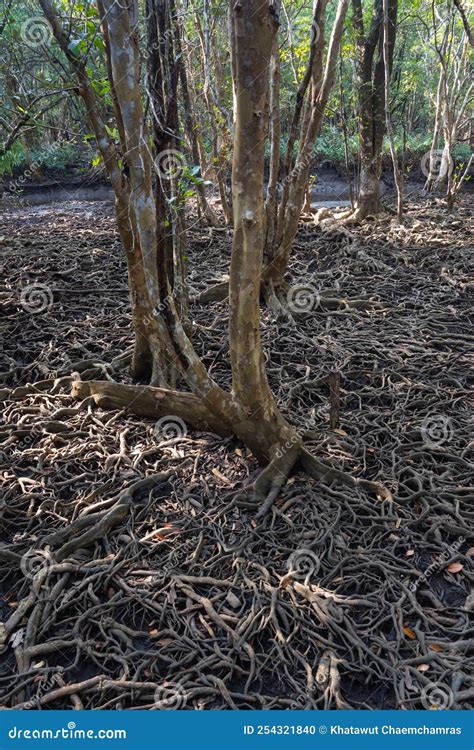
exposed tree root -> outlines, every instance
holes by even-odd
[[[298,443],[291,446],[283,452],[279,452],[271,462],[261,473],[255,482],[253,487],[256,500],[262,504],[256,515],[257,519],[263,518],[269,511],[278,496],[299,456],[302,444]]]
[[[202,304],[223,301],[229,296],[229,281],[227,276],[222,282],[208,288],[196,296],[193,301]]]
[[[388,213],[384,210],[383,210],[377,214],[373,214],[361,207],[357,207],[353,210],[351,209],[340,212],[335,212],[331,215],[325,212],[316,216],[315,223],[324,229],[335,226],[344,227],[350,225],[357,225],[368,219],[372,219],[377,215],[377,219],[382,218]]]
[[[359,487],[369,493],[377,496],[381,499],[393,499],[391,493],[385,486],[380,483],[367,480],[361,478],[355,477],[348,473],[327,465],[315,457],[307,450],[303,448],[299,459],[302,466],[309,475],[315,478],[321,479],[328,484],[339,483],[348,486]]]
[[[105,289],[123,287],[124,263],[113,234],[110,210],[97,204],[10,215],[0,231],[12,313],[4,318],[3,392],[0,458],[4,496],[0,501],[0,708],[156,709],[156,697],[177,686],[179,706],[188,709],[336,709],[425,709],[433,682],[455,709],[468,709],[473,699],[467,660],[472,656],[472,595],[468,596],[472,565],[472,466],[469,462],[469,365],[464,321],[469,307],[469,210],[464,200],[449,220],[438,204],[408,205],[406,233],[393,234],[385,222],[367,222],[352,230],[357,240],[305,227],[295,246],[290,269],[292,279],[303,279],[331,298],[361,299],[375,291],[392,312],[388,315],[314,309],[293,324],[264,312],[262,334],[272,389],[288,421],[296,425],[307,449],[321,460],[308,477],[300,456],[264,525],[255,522],[256,503],[229,502],[229,495],[240,495],[258,471],[257,461],[235,440],[203,432],[166,441],[157,440],[152,419],[136,417],[118,404],[114,412],[95,408],[92,394],[76,404],[69,396],[71,377],[54,383],[78,364],[81,378],[99,378],[105,390],[118,358],[130,346],[128,297]],[[28,566],[46,536],[69,528],[51,556],[69,541],[76,520],[111,511],[124,488],[172,469],[168,482],[135,497],[121,521],[101,538],[32,574]],[[217,382],[230,391],[230,372],[221,351],[228,345],[225,307],[195,306],[193,340]],[[21,311],[19,288],[36,280],[56,287],[55,272],[74,267],[87,261],[83,286],[99,290],[86,296],[62,294],[51,310],[28,315]],[[205,285],[227,268],[229,235],[205,229],[191,233],[191,282]],[[386,477],[396,501],[375,502],[360,485],[327,479],[332,462],[354,476]],[[333,369],[341,373],[340,431],[330,430],[327,379]],[[100,361],[108,365],[96,375],[89,374]]]
[[[131,386],[100,381],[77,382],[72,384],[72,395],[77,398],[93,397],[96,404],[104,408],[113,408],[124,409],[130,413],[151,417],[177,416],[199,429],[205,429],[203,420],[205,415],[207,423],[213,422],[216,434],[227,435],[232,434],[211,415],[198,399],[190,394],[154,388],[150,386]],[[349,486],[357,486],[382,498],[391,498],[391,493],[381,484],[354,477],[347,473],[325,464],[313,456],[303,448],[299,440],[279,446],[273,459],[260,474],[253,487],[256,499],[263,503],[257,514],[257,518],[265,517],[286,481],[292,468],[298,461],[308,474],[329,484],[336,482]],[[115,513],[120,513],[123,503],[119,503],[115,508]],[[103,523],[109,523],[106,516]]]
[[[181,392],[149,386],[135,386],[103,381],[74,381],[72,385],[71,395],[75,398],[82,399],[92,396],[97,405],[106,409],[124,409],[131,413],[152,418],[159,418],[169,416],[175,416],[183,420],[198,430],[214,432],[219,435],[228,436],[232,434],[232,430],[213,414],[206,404],[191,393]]]
[[[128,513],[130,506],[140,493],[149,491],[158,485],[166,482],[172,471],[167,471],[138,481],[121,492],[116,499],[107,501],[107,509],[84,513],[70,525],[65,528],[45,536],[41,541],[42,545],[54,548],[58,548],[55,553],[55,559],[59,562],[68,557],[76,550],[86,548],[99,539],[103,538],[115,527],[121,523]],[[103,504],[99,503],[98,508]]]
[[[262,286],[262,296],[267,306],[277,317],[281,316],[293,321],[293,315],[297,316],[306,312],[292,309],[291,314],[286,303],[285,296],[292,286],[287,282],[283,282],[276,288],[271,281]],[[315,303],[314,309],[329,310],[352,310],[367,311],[379,309],[387,309],[387,305],[377,301],[353,298],[338,298],[322,294]],[[204,303],[223,301],[228,295],[228,282],[225,281],[207,289],[195,298],[195,302]]]

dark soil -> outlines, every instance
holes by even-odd
[[[259,470],[251,454],[235,440],[193,431],[170,416],[167,430],[146,419],[96,408],[88,398],[80,404],[69,396],[71,379],[110,379],[132,382],[114,359],[131,348],[130,321],[125,264],[115,230],[111,203],[84,203],[6,211],[0,218],[0,239],[6,283],[0,290],[3,344],[1,386],[0,464],[4,492],[0,505],[0,704],[6,707],[84,708],[468,708],[472,700],[470,610],[473,555],[469,392],[471,343],[469,332],[471,241],[467,200],[449,217],[440,201],[411,204],[404,229],[396,229],[386,217],[358,228],[324,233],[309,223],[300,230],[292,257],[287,316],[262,308],[262,331],[270,381],[282,408],[316,455],[358,476],[386,483],[395,499],[380,501],[358,490],[325,485],[295,473],[267,517],[256,523],[255,509],[241,492]],[[113,507],[118,494],[141,479],[169,471],[160,484],[137,493],[124,519],[113,531],[58,563],[51,535],[100,507]],[[218,383],[229,385],[226,303],[192,306],[193,342]],[[190,232],[190,285],[196,294],[228,272],[231,234],[193,226]],[[341,375],[341,422],[338,430],[329,430],[329,372]],[[327,309],[319,298],[366,299],[368,310]]]

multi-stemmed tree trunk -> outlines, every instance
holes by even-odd
[[[76,396],[92,395],[99,405],[117,407],[151,417],[176,415],[198,429],[209,429],[224,435],[234,434],[246,444],[262,464],[268,464],[255,483],[256,495],[265,501],[261,509],[265,513],[297,460],[312,475],[363,487],[379,494],[388,494],[380,485],[351,477],[320,462],[305,450],[299,433],[281,414],[268,384],[260,338],[259,298],[262,275],[265,222],[263,194],[264,150],[268,121],[269,63],[278,21],[274,7],[261,0],[231,0],[230,23],[234,84],[236,95],[233,173],[234,238],[230,278],[230,317],[229,330],[232,391],[226,392],[212,379],[195,351],[185,331],[172,295],[161,226],[166,218],[161,200],[155,200],[149,134],[142,99],[139,49],[135,26],[137,6],[125,6],[112,0],[101,0],[101,15],[115,115],[121,142],[121,155],[109,139],[84,65],[69,49],[59,18],[50,0],[39,0],[56,38],[73,69],[116,194],[118,227],[129,257],[129,275],[132,299],[142,318],[143,334],[154,362],[154,379],[161,387],[124,385],[102,381],[77,382],[72,389]],[[156,108],[160,95],[173,108],[174,87],[169,51],[149,58],[148,91]],[[151,0],[147,13],[153,36],[169,10],[168,0]],[[167,378],[173,368],[190,392],[171,389]],[[119,169],[119,158],[124,160],[124,169]],[[155,142],[161,133],[155,129]],[[170,68],[165,76],[166,59]]]
[[[352,0],[353,23],[355,32],[356,48],[356,62],[358,99],[360,170],[359,187],[356,211],[350,218],[360,220],[371,214],[375,214],[381,211],[380,184],[383,140],[385,131],[385,109],[386,105],[385,86],[383,0],[374,0],[373,16],[370,28],[366,35],[362,0]],[[396,36],[398,0],[388,0],[386,9],[387,21],[387,36],[385,50],[388,72],[391,73]]]
[[[295,107],[290,129],[286,153],[280,176],[281,194],[280,201],[276,199],[275,177],[277,170],[274,162],[279,145],[280,132],[275,110],[279,93],[279,75],[276,69],[278,64],[278,48],[273,50],[272,106],[272,157],[270,178],[267,196],[267,238],[265,251],[266,261],[263,280],[275,288],[282,284],[303,209],[306,201],[315,143],[320,131],[323,117],[334,81],[347,8],[349,0],[339,0],[325,61],[325,21],[327,0],[315,0],[310,35],[310,49],[307,67],[297,92]],[[292,156],[296,140],[298,144],[296,159]]]
[[[180,24],[176,19],[175,26],[175,46],[179,69],[185,126],[193,161],[193,165],[200,165],[201,177],[204,176],[204,169],[205,165],[201,163],[201,158],[199,138],[196,123],[196,119],[193,110],[193,103],[188,79],[188,75],[186,63],[183,57],[183,50],[181,28]],[[218,217],[208,202],[204,182],[201,178],[197,184],[196,188],[198,204],[201,216],[210,226],[219,226],[219,219]]]
[[[217,86],[215,72],[212,65],[213,55],[213,49],[211,37],[211,25],[209,0],[204,0],[202,7],[198,10],[192,2],[196,31],[200,41],[202,53],[203,81],[203,91],[211,133],[211,143],[215,178],[218,187],[223,215],[225,223],[230,224],[232,217],[232,210],[227,192],[228,159],[226,153],[230,144],[232,128],[232,117],[221,102]]]
[[[269,109],[270,113],[270,170],[265,201],[263,290],[265,295],[274,299],[273,290],[282,285],[300,220],[307,199],[315,142],[319,134],[324,114],[334,81],[340,47],[349,0],[339,0],[327,51],[325,41],[325,20],[328,0],[314,0],[311,25],[309,30],[310,42],[308,61],[305,72],[296,93],[295,107],[290,125],[287,147],[283,163],[280,164],[281,129],[280,116],[280,46],[275,35],[271,52]],[[224,298],[229,290],[225,282],[205,292],[202,301],[210,301]],[[231,58],[235,60],[236,53],[233,39],[231,37]],[[272,6],[275,16],[279,11],[279,3],[275,2]],[[238,95],[234,85],[234,102],[236,107]]]
[[[432,9],[432,27],[430,31],[430,39],[439,61],[439,75],[435,105],[435,115],[431,149],[426,160],[426,170],[427,176],[425,187],[427,191],[445,184],[448,209],[452,209],[457,194],[469,171],[472,157],[464,171],[455,176],[452,153],[466,110],[471,102],[474,85],[470,79],[466,64],[470,43],[470,38],[464,25],[460,35],[456,34],[456,19],[452,7],[447,7],[447,17],[443,16],[440,8],[436,8],[433,2]]]

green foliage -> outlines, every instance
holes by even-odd
[[[39,146],[31,149],[26,152],[21,142],[16,141],[10,150],[0,160],[0,176],[5,175],[13,176],[26,170],[33,170],[35,174],[47,174],[48,170],[59,170],[64,171],[82,165],[86,169],[93,153],[74,143],[55,144]]]
[[[24,157],[24,150],[22,144],[17,140],[10,149],[4,155],[0,155],[0,177],[3,175],[12,175],[14,168],[18,167],[23,163]]]

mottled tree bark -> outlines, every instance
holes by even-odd
[[[246,432],[272,460],[282,442],[301,442],[280,414],[268,384],[260,337],[260,288],[262,268],[265,220],[263,195],[264,149],[268,121],[269,65],[278,23],[274,8],[261,0],[241,0],[236,4],[231,0],[231,31],[235,53],[234,76],[236,99],[233,171],[232,176],[234,232],[230,278],[230,320],[229,329],[233,395],[240,423],[240,431]]]
[[[256,494],[263,502],[260,514],[267,512],[292,468],[298,460],[311,475],[352,485],[357,484],[380,494],[388,494],[377,484],[355,479],[322,463],[305,451],[299,432],[288,423],[279,410],[268,383],[261,343],[259,302],[262,272],[265,217],[263,193],[264,147],[268,123],[269,64],[278,22],[274,7],[261,0],[231,0],[230,15],[233,54],[233,73],[236,95],[233,185],[234,238],[231,261],[229,330],[232,390],[229,394],[217,384],[203,365],[185,331],[172,295],[162,296],[169,288],[165,255],[156,252],[164,213],[157,214],[151,177],[152,161],[141,96],[139,55],[135,32],[134,9],[111,0],[102,0],[106,19],[110,58],[110,74],[124,141],[124,171],[118,169],[118,155],[113,144],[105,138],[103,124],[98,114],[86,71],[72,54],[70,60],[85,91],[84,100],[90,104],[92,122],[117,196],[119,226],[131,249],[132,289],[144,311],[145,336],[156,366],[164,355],[167,367],[161,374],[165,376],[169,366],[174,366],[191,393],[181,392],[169,387],[131,386],[101,382],[75,383],[72,392],[79,398],[91,395],[100,406],[123,408],[143,415],[158,416],[173,413],[200,429],[210,429],[222,435],[234,434],[250,448],[260,463],[267,465],[254,484]],[[49,0],[39,0],[51,13],[53,30],[57,39],[63,41],[59,22]],[[160,87],[156,94],[158,100],[169,81],[169,75],[157,75],[151,85]],[[161,56],[153,65],[163,64]],[[159,4],[167,0],[150,0]]]

